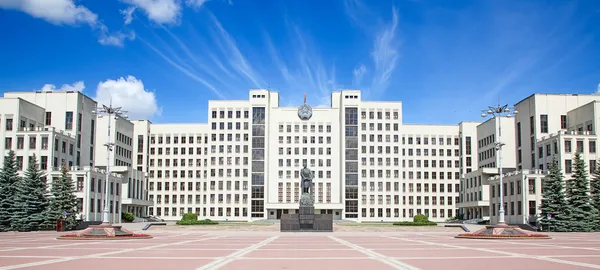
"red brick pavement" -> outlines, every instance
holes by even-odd
[[[88,270],[103,269],[176,269],[180,270],[193,269],[343,269],[446,269],[476,270],[535,269],[600,269],[600,233],[575,233],[553,234],[554,240],[517,241],[454,239],[454,233],[379,233],[375,235],[361,232],[333,233],[228,232],[153,231],[153,239],[113,241],[72,241],[56,240],[57,233],[51,232],[17,233],[0,233],[0,270],[17,269],[84,269]]]

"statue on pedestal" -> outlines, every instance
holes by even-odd
[[[306,164],[305,164],[303,168],[300,172],[301,180],[302,193],[301,194],[300,205],[303,206],[312,206],[314,205],[312,193],[312,181],[314,177],[312,171],[308,168]]]

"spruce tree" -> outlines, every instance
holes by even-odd
[[[53,197],[50,204],[48,215],[51,221],[62,219],[65,229],[71,228],[75,224],[75,220],[77,212],[77,198],[75,194],[76,190],[67,168],[64,163],[61,170],[61,175],[54,183],[53,181],[51,190]],[[64,216],[66,213],[66,219]]]
[[[594,207],[596,211],[600,211],[600,170],[597,169],[593,172],[591,172],[593,176],[593,177],[590,181],[590,191],[591,203],[593,207]],[[596,224],[595,229],[596,231],[600,231],[600,215],[599,213],[596,217]]]
[[[556,159],[554,159],[549,167],[549,173],[542,181],[542,198],[540,207],[541,215],[540,223],[544,230],[557,231],[567,231],[568,227],[566,225],[565,214],[566,202],[563,190],[563,174]],[[551,214],[551,218],[547,218],[547,214]]]
[[[566,183],[566,194],[569,212],[568,214],[569,224],[573,231],[586,232],[594,231],[596,217],[598,214],[590,203],[589,186],[589,180],[585,162],[582,158],[580,153],[576,152],[574,156],[574,168],[572,178]]]
[[[15,207],[14,199],[17,193],[16,184],[19,180],[18,171],[15,154],[11,149],[6,157],[5,156],[3,167],[0,171],[0,231],[7,231],[11,230],[11,224],[13,219]]]
[[[48,193],[46,185],[42,180],[43,172],[39,169],[39,165],[35,156],[35,154],[30,161],[27,169],[17,185],[18,195],[15,200],[15,202],[19,207],[14,216],[13,229],[21,231],[34,231],[39,229],[41,225],[45,223],[49,204],[48,199]]]

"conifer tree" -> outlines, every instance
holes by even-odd
[[[75,194],[76,190],[67,168],[64,163],[61,169],[61,176],[52,183],[51,190],[53,197],[51,200],[48,216],[51,221],[62,219],[65,228],[69,228],[75,225],[75,220],[77,212],[77,198]],[[64,216],[66,213],[66,219]]]
[[[560,168],[556,159],[554,159],[549,167],[549,173],[542,181],[542,198],[540,207],[541,213],[541,217],[540,222],[544,230],[557,231],[567,231],[568,229],[565,223],[565,214],[566,202],[563,190],[563,184],[564,182],[562,170]],[[546,217],[551,213],[551,218]]]
[[[7,156],[5,156],[3,167],[0,171],[0,231],[7,231],[11,230],[11,225],[14,214],[15,204],[14,204],[16,192],[16,183],[19,181],[18,170],[14,151],[10,150]]]
[[[593,207],[594,207],[596,211],[600,211],[600,170],[597,169],[593,172],[592,173],[593,177],[590,181],[590,191],[591,203]],[[595,229],[596,231],[600,231],[600,213],[596,218],[596,224]]]
[[[566,194],[569,212],[568,215],[568,224],[572,229],[574,231],[588,232],[594,230],[596,217],[598,214],[590,203],[589,186],[589,179],[585,162],[582,158],[580,153],[576,152],[574,156],[574,168],[572,178],[566,182]]]
[[[39,229],[41,225],[45,223],[47,219],[47,213],[49,204],[48,199],[48,191],[45,183],[42,179],[44,173],[39,169],[39,165],[35,156],[35,154],[31,159],[27,169],[22,177],[17,184],[17,190],[18,196],[16,196],[15,203],[18,207],[14,215],[13,229],[21,231],[34,231]]]

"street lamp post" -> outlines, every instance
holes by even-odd
[[[507,105],[501,106],[499,105],[494,107],[492,106],[488,106],[488,110],[484,110],[481,116],[484,118],[490,116],[498,120],[498,133],[497,140],[495,144],[495,148],[498,153],[498,166],[500,186],[500,197],[499,216],[498,225],[505,225],[505,219],[503,183],[502,162],[502,146],[506,145],[501,142],[502,135],[501,117],[505,117],[509,118],[514,115],[518,114],[518,111],[509,109]]]
[[[107,147],[106,163],[106,167],[105,190],[105,200],[103,212],[103,224],[106,225],[110,224],[109,217],[109,202],[110,198],[109,193],[109,187],[110,165],[110,153],[114,145],[111,141],[111,123],[114,115],[115,120],[120,117],[126,120],[127,116],[123,114],[127,111],[123,111],[121,107],[112,107],[112,100],[109,106],[103,105],[96,110],[92,112],[102,117],[102,115],[108,115],[108,134],[107,143],[103,144]]]

